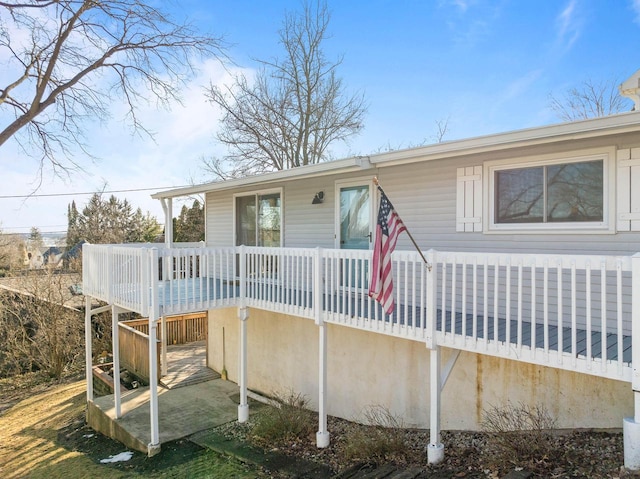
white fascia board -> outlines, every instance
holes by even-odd
[[[333,174],[364,170],[371,168],[368,157],[353,157],[345,159],[325,162],[317,164],[300,167],[230,180],[207,183],[193,186],[162,191],[150,195],[154,199],[161,199],[201,194],[213,191],[218,191],[254,185],[262,185],[271,183],[296,179],[308,178]]]
[[[574,139],[588,138],[632,132],[640,132],[640,112],[629,112],[611,116],[539,127],[460,140],[448,141],[426,146],[378,154],[370,156],[369,160],[373,166],[385,166],[446,158],[521,147],[546,144]]]

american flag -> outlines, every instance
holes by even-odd
[[[387,314],[392,314],[395,308],[393,292],[393,280],[391,254],[395,248],[399,234],[407,229],[382,189],[378,187],[381,195],[375,237],[369,296],[380,303]]]

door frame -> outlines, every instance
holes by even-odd
[[[371,237],[369,243],[369,250],[371,250],[373,246],[373,237],[375,233],[375,214],[377,202],[377,196],[373,181],[369,175],[368,177],[353,178],[346,180],[335,180],[335,203],[334,226],[334,247],[337,249],[341,249],[340,236],[341,232],[340,211],[340,197],[341,189],[344,188],[358,186],[369,186],[370,216],[369,221]]]

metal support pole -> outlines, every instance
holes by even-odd
[[[427,453],[428,463],[435,464],[442,462],[444,458],[444,446],[440,441],[440,423],[441,401],[441,387],[442,383],[440,375],[440,365],[441,359],[440,348],[437,346],[430,351],[430,442],[427,448]]]
[[[119,312],[117,306],[112,306],[112,342],[113,364],[114,397],[115,419],[121,418],[121,396],[120,373],[119,341]]]

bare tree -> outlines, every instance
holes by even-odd
[[[231,151],[225,158],[202,161],[206,170],[218,177],[237,177],[313,164],[330,159],[328,147],[335,142],[344,141],[361,130],[366,109],[364,96],[360,94],[348,95],[336,71],[343,60],[329,61],[323,52],[323,43],[326,39],[330,16],[325,3],[305,3],[303,13],[287,13],[279,34],[285,57],[271,61],[259,60],[261,67],[253,83],[243,76],[237,77],[234,85],[224,88],[211,85],[206,92],[208,99],[223,112],[218,139]]]
[[[189,23],[176,23],[153,2],[142,0],[24,0],[20,1],[0,1],[0,58],[4,59],[0,67],[0,147],[13,137],[23,151],[40,158],[40,170],[48,161],[56,173],[81,166],[69,157],[76,146],[88,154],[84,135],[87,121],[107,119],[115,98],[122,98],[127,112],[126,117],[135,131],[151,134],[140,122],[137,113],[141,102],[154,102],[159,106],[166,106],[170,101],[179,100],[179,88],[193,72],[193,61],[199,56],[223,56],[221,38],[198,34]]]
[[[24,262],[26,253],[24,240],[20,235],[3,233],[0,229],[0,277],[10,274],[12,270],[16,270],[23,269],[25,266]]]
[[[80,282],[80,275],[55,274],[54,268],[46,268],[37,273],[33,272],[15,279],[9,284],[0,289],[0,368],[2,375],[12,375],[32,371],[46,371],[51,377],[60,378],[65,371],[76,369],[83,364],[84,341],[82,312],[72,307],[73,302],[81,302],[70,295],[69,285]]]
[[[569,88],[561,97],[557,97],[551,94],[549,97],[550,107],[561,121],[570,121],[581,120],[615,114],[624,111],[631,110],[631,106],[628,100],[619,95],[618,82],[614,80],[610,81],[595,82],[591,80],[587,80],[582,83],[580,87]]]

